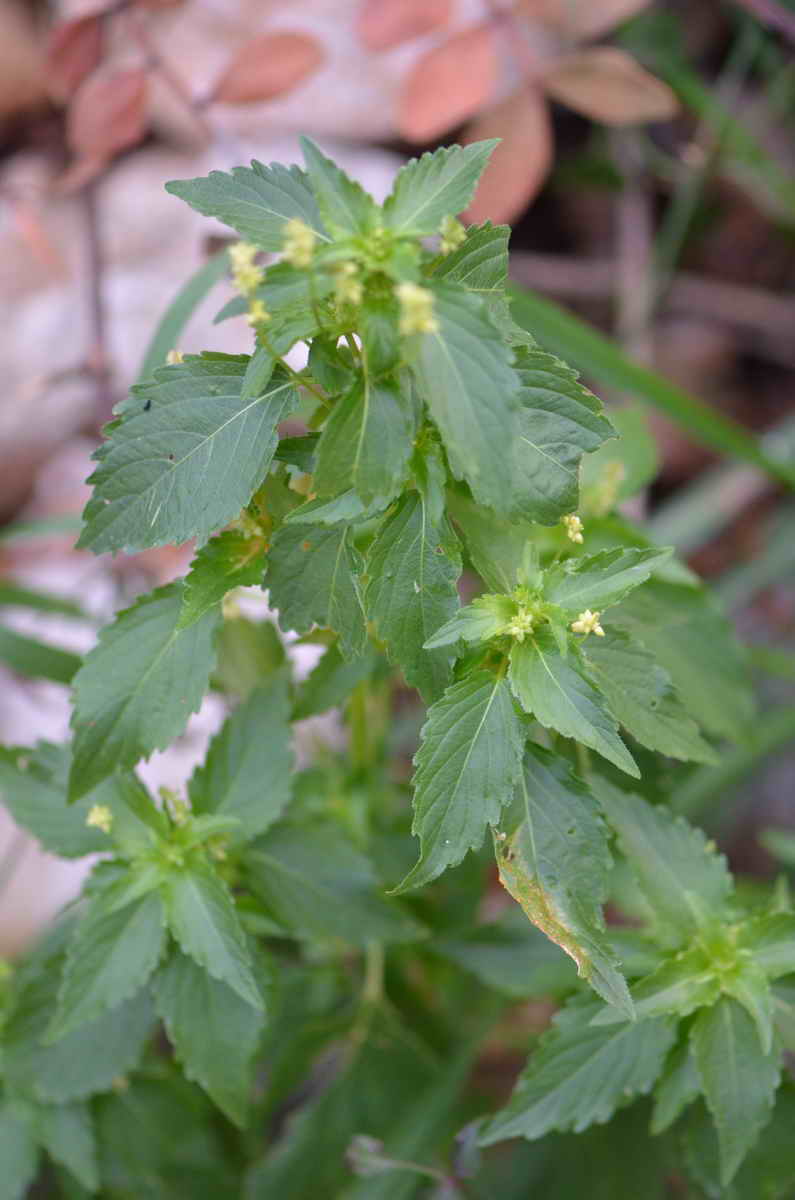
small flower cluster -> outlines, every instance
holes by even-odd
[[[245,296],[250,296],[263,281],[263,275],[262,270],[254,261],[258,252],[257,247],[251,243],[240,241],[229,247],[229,254],[232,267],[233,282],[237,290]]]
[[[105,805],[93,805],[87,814],[86,821],[86,826],[97,828],[106,834],[110,834],[113,822],[113,815],[111,809]]]
[[[407,336],[417,333],[435,333],[439,331],[439,323],[433,312],[434,296],[429,290],[409,282],[403,282],[397,286],[395,290],[400,306],[399,330],[402,335]]]
[[[566,529],[568,538],[574,543],[579,544],[583,544],[583,531],[584,527],[580,518],[577,514],[572,513],[562,517],[561,520]]]
[[[316,234],[301,218],[292,218],[285,223],[283,231],[284,236],[282,248],[283,259],[296,268],[301,269],[309,267],[313,260],[316,241]]]
[[[346,304],[357,305],[361,303],[363,296],[363,286],[360,278],[358,265],[352,261],[345,261],[338,264],[336,271],[335,300],[338,307]]]
[[[534,628],[535,620],[534,614],[525,608],[521,608],[511,620],[506,628],[506,632],[517,641],[523,642],[526,635],[530,634]]]
[[[600,623],[600,612],[593,612],[589,609],[585,609],[571,624],[571,628],[573,632],[582,634],[586,636],[591,633],[593,633],[600,637],[605,636],[604,631]]]
[[[452,252],[462,244],[466,237],[465,227],[453,217],[448,215],[444,218],[440,230],[440,253],[445,256]]]

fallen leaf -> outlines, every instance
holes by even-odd
[[[56,27],[49,36],[46,52],[46,83],[48,92],[53,99],[63,102],[69,100],[83,81],[93,72],[101,60],[103,45],[103,22],[101,14],[92,14],[69,21]]]
[[[261,35],[250,40],[234,57],[222,75],[212,94],[213,101],[229,104],[241,104],[266,101],[291,91],[319,68],[325,56],[321,43],[309,34],[284,32]]]
[[[443,27],[448,23],[451,13],[451,0],[366,0],[359,12],[356,24],[358,35],[365,46],[372,51],[384,51]]]
[[[571,39],[584,40],[598,37],[637,14],[650,5],[650,0],[518,0],[517,10],[529,20],[543,25]]]
[[[69,107],[67,115],[67,141],[71,150],[79,157],[92,160],[107,160],[116,154],[141,140],[146,130],[147,74],[143,67],[109,67],[93,73],[79,87]]]
[[[542,83],[547,92],[557,100],[599,122],[617,125],[632,124],[669,119],[678,111],[675,95],[668,86],[648,72],[626,53],[616,48],[604,46],[586,50],[559,58],[544,75]]]
[[[429,142],[470,117],[488,101],[494,90],[497,72],[497,62],[493,30],[485,22],[458,33],[431,50],[418,61],[405,82],[397,113],[397,129],[409,141],[420,143]]]
[[[482,113],[470,124],[463,138],[465,143],[498,137],[502,139],[491,158],[466,216],[469,221],[479,223],[489,219],[495,223],[511,222],[524,211],[542,185],[551,165],[553,154],[553,139],[548,107],[545,97],[530,85],[521,88],[499,104]]]

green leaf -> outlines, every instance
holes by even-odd
[[[281,628],[306,633],[315,625],[332,628],[339,634],[341,649],[347,658],[363,653],[367,637],[358,584],[359,559],[348,530],[339,526],[328,528],[297,524],[280,528],[273,538],[264,585],[269,589],[271,602],[278,609]]]
[[[753,719],[754,701],[744,657],[733,630],[714,599],[705,588],[675,584],[652,579],[611,613],[611,623],[624,629],[643,645],[667,671],[686,709],[708,732],[735,740],[743,740]]]
[[[587,608],[601,610],[618,603],[637,587],[648,579],[653,569],[670,557],[671,549],[617,549],[599,551],[590,556],[571,559],[545,572],[545,598],[568,612],[577,614]]]
[[[256,843],[246,855],[248,882],[280,923],[304,936],[315,938],[340,938],[352,945],[365,945],[371,941],[394,942],[415,941],[424,932],[398,905],[382,897],[370,862],[328,822],[312,826],[276,828]]]
[[[231,1121],[240,1126],[245,1125],[253,1079],[253,1058],[258,1045],[264,1021],[262,1012],[241,999],[230,987],[212,977],[189,957],[177,952],[159,972],[155,981],[156,1006],[171,1043],[187,1077],[200,1084]]]
[[[289,719],[289,702],[286,679],[278,674],[268,683],[258,688],[235,710],[212,740],[204,764],[196,769],[189,784],[189,795],[194,811],[239,818],[242,824],[240,839],[250,840],[262,833],[280,816],[289,799],[293,760]]]
[[[512,477],[513,511],[516,516],[549,525],[555,524],[563,516],[577,509],[579,497],[579,475],[580,461],[584,453],[594,451],[607,439],[615,436],[615,432],[603,413],[601,403],[578,381],[577,373],[552,355],[536,347],[522,347],[517,350],[516,368],[521,384],[518,426],[511,445],[513,473]]]
[[[130,881],[125,875],[116,885],[98,890],[90,898],[85,916],[79,922],[69,942],[57,1007],[48,1035],[54,1041],[99,1017],[105,1010],[114,1008],[135,994],[145,983],[156,967],[164,948],[163,906],[158,895],[152,891],[131,903],[122,904]]]
[[[268,251],[281,251],[286,221],[298,218],[310,226],[322,240],[329,240],[321,223],[315,199],[304,171],[296,166],[286,167],[279,164],[264,165],[254,160],[250,167],[237,167],[229,174],[214,170],[207,177],[168,182],[165,186],[167,191],[179,197],[204,216],[214,216],[237,231],[243,238]]]
[[[608,876],[612,863],[607,841],[607,832],[594,799],[565,760],[532,743],[528,743],[514,813],[518,822],[508,835],[498,834],[494,842],[501,883],[522,908],[529,920],[575,960],[579,973],[611,1005],[615,1005],[624,1016],[633,1017],[633,1007],[617,957],[606,936],[602,907],[608,895]]]
[[[273,457],[278,461],[287,463],[296,467],[303,473],[310,473],[314,471],[317,444],[320,434],[313,433],[300,436],[281,438]],[[313,343],[313,348],[316,343],[317,339]]]
[[[504,287],[507,280],[510,228],[506,225],[494,226],[487,222],[481,225],[470,226],[461,245],[437,264],[433,273],[433,278],[461,284],[468,290],[480,294],[491,311],[494,306],[504,305]]]
[[[738,942],[740,948],[750,950],[755,963],[764,971],[768,978],[774,979],[795,971],[795,915],[787,913],[777,913],[750,919],[740,927]]]
[[[780,1075],[778,1053],[761,1054],[754,1022],[739,1003],[730,997],[723,997],[716,1005],[701,1012],[692,1027],[691,1041],[708,1107],[717,1128],[721,1160],[721,1182],[727,1186],[770,1118]]]
[[[486,1146],[518,1135],[533,1140],[553,1130],[580,1132],[591,1125],[606,1122],[628,1097],[648,1093],[657,1078],[674,1039],[675,1025],[665,1017],[611,1027],[594,1027],[588,1023],[599,1006],[597,1001],[578,996],[555,1016],[553,1027],[541,1040],[538,1050],[531,1056],[507,1106],[487,1124],[480,1140]]]
[[[605,638],[589,637],[582,642],[581,649],[589,677],[605,698],[611,712],[636,740],[651,749],[675,758],[715,765],[717,758],[712,748],[701,736],[695,723],[685,710],[672,686],[670,677],[645,649],[622,634],[610,631]]]
[[[542,627],[537,633],[521,642],[513,642],[509,674],[511,687],[525,711],[533,715],[542,724],[595,750],[628,774],[638,777],[639,771],[632,757],[618,734],[618,727],[601,696],[581,672],[574,656],[564,659],[551,632]]]
[[[703,832],[661,806],[652,806],[640,797],[623,792],[601,778],[594,778],[593,785],[650,909],[656,923],[672,935],[675,942],[688,942],[705,921],[727,920],[733,883],[724,858],[718,854]]]
[[[98,1172],[96,1147],[91,1115],[86,1105],[74,1103],[69,1105],[47,1106],[40,1109],[37,1114],[37,1127],[39,1139],[43,1147],[52,1159],[69,1170],[85,1189],[97,1192],[100,1184]]]
[[[81,620],[87,618],[83,608],[72,600],[49,592],[43,592],[24,586],[8,578],[0,580],[0,607],[15,607],[29,609],[39,612],[54,613]]]
[[[95,488],[84,514],[85,525],[77,546],[99,553],[124,549],[131,551],[197,538],[202,540],[238,515],[267,473],[278,441],[277,425],[298,402],[295,388],[286,373],[278,368],[263,393],[245,398],[242,392],[249,357],[209,354],[187,357],[181,363],[157,369],[153,381],[133,388],[132,399],[124,404],[120,416],[107,427],[108,439],[94,455],[99,464],[89,480]]]
[[[475,643],[488,640],[497,635],[504,632],[512,617],[516,614],[517,606],[513,599],[507,595],[489,594],[477,598],[470,604],[463,607],[424,643],[427,649],[454,644],[460,640]]]
[[[218,611],[209,611],[188,629],[176,628],[182,605],[182,585],[172,584],[144,596],[100,632],[98,645],[88,654],[74,681],[75,693],[73,719],[74,739],[69,788],[71,800],[79,799],[118,768],[130,767],[157,749],[164,749],[181,733],[191,713],[197,711],[205,693],[215,657],[213,642],[219,617]]]
[[[473,567],[492,591],[499,593],[512,593],[517,584],[517,569],[521,566],[525,545],[534,537],[533,526],[528,522],[512,523],[481,507],[465,496],[451,491],[447,497],[447,510],[463,534],[465,545]]]
[[[624,404],[610,408],[610,422],[618,435],[617,439],[604,444],[583,460],[581,471],[581,507],[587,522],[588,516],[604,517],[620,502],[638,493],[655,478],[659,470],[659,458],[656,441],[651,431],[646,413],[639,405]],[[676,539],[665,537],[653,539],[666,542]]]
[[[410,405],[396,382],[390,379],[374,380],[366,377],[336,402],[323,430],[317,449],[317,464],[312,486],[319,496],[335,495],[350,487],[365,504],[378,497],[383,498],[384,506],[397,493],[406,476],[415,431],[414,416]]]
[[[685,1041],[675,1048],[655,1089],[654,1096],[654,1108],[649,1131],[656,1136],[672,1126],[682,1113],[701,1093],[701,1084],[696,1063],[689,1044]]]
[[[81,661],[80,656],[72,652],[24,635],[5,627],[0,627],[0,663],[14,673],[28,678],[43,679],[62,684],[69,684],[79,668]]]
[[[697,1009],[713,1004],[720,994],[721,984],[712,962],[701,946],[694,946],[665,961],[650,975],[633,985],[632,996],[637,1020],[672,1014],[681,1017],[688,1016]],[[612,1025],[623,1018],[613,1009],[607,1008],[597,1015],[592,1022],[596,1025]]]
[[[177,626],[178,630],[189,627],[221,601],[227,592],[235,588],[259,584],[263,578],[266,562],[266,553],[263,541],[248,536],[240,530],[230,529],[213,538],[200,548],[184,581],[182,605]]]
[[[229,271],[229,256],[225,247],[214,254],[194,272],[180,289],[160,320],[148,345],[138,375],[137,382],[142,383],[150,379],[157,368],[165,364],[170,351],[178,347],[180,336],[195,310],[214,286]]]
[[[183,951],[218,981],[227,984],[248,1004],[261,1011],[264,1005],[253,973],[250,955],[231,895],[215,870],[199,861],[189,867],[172,871],[165,882],[163,895],[168,925],[174,937]]]
[[[517,431],[520,380],[511,363],[511,353],[489,318],[482,299],[443,282],[432,286],[439,332],[416,335],[416,358],[411,362],[419,390],[443,438],[453,475],[468,482],[477,501],[505,514],[513,512],[514,502],[511,486],[506,486],[506,450]]]
[[[509,690],[503,678],[479,669],[458,683],[453,684],[429,710],[421,736],[421,745],[415,757],[413,834],[420,837],[421,849],[418,862],[400,886],[400,890],[421,886],[461,861],[469,850],[480,847],[488,824],[497,825],[503,806],[510,801],[520,774],[525,730],[514,709]]]
[[[411,160],[398,172],[391,192],[384,204],[384,221],[387,227],[399,232],[426,235],[438,232],[442,219],[448,215],[457,215],[468,206],[478,182],[499,140],[493,139],[470,144],[465,147],[453,145]]]
[[[6,1100],[0,1107],[0,1162],[3,1168],[0,1174],[0,1200],[23,1200],[36,1175],[39,1161],[39,1152],[36,1138],[33,1131],[32,1115],[28,1107],[14,1100]]]
[[[336,644],[332,643],[300,688],[292,717],[297,721],[316,715],[342,704],[348,697],[358,683],[372,675],[378,661],[375,651],[367,652],[356,659],[344,660]]]
[[[573,991],[576,979],[573,961],[552,941],[526,919],[520,909],[511,907],[496,921],[474,927],[459,936],[444,936],[430,944],[429,948],[469,971],[490,988],[517,999],[536,997],[558,997]]]
[[[418,688],[427,702],[436,699],[449,681],[451,670],[450,651],[425,649],[425,644],[431,633],[454,612],[458,604],[457,580],[461,571],[460,556],[456,539],[445,517],[438,526],[433,520],[425,494],[412,490],[402,497],[380,526],[370,547],[366,562],[367,582],[364,595],[366,612],[378,635],[386,644],[390,658],[400,666],[408,683]]]
[[[347,233],[367,233],[375,227],[380,217],[380,209],[371,196],[356,182],[352,180],[333,162],[322,153],[317,145],[308,137],[302,136],[300,140],[308,177],[323,219],[332,232]]]
[[[773,1011],[774,999],[766,974],[760,965],[753,961],[741,962],[733,972],[727,972],[722,979],[723,992],[741,1004],[755,1024],[763,1054],[770,1054],[773,1040]]]

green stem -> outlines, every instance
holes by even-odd
[[[357,769],[365,769],[373,763],[374,751],[370,735],[368,710],[369,688],[369,681],[365,679],[356,685],[351,695],[349,704],[350,744],[350,754],[352,765]]]

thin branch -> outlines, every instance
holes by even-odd
[[[110,367],[107,349],[107,326],[103,292],[104,266],[97,196],[98,179],[93,179],[80,192],[84,220],[88,316],[90,343],[87,358],[88,367],[94,380],[97,422],[103,423],[110,418],[114,402],[110,384]]]
[[[168,61],[164,59],[155,43],[145,22],[138,12],[130,12],[129,17],[133,35],[145,56],[149,68],[160,76],[163,82],[191,116],[197,129],[205,143],[212,143],[214,136],[213,131],[203,114],[202,109],[205,105],[200,99],[192,95],[181,78]]]

